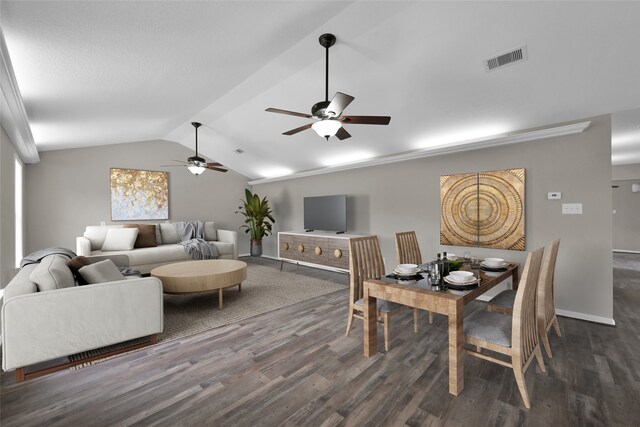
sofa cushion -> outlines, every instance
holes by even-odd
[[[164,244],[153,248],[140,248],[127,252],[131,266],[135,266],[148,264],[165,263],[184,261],[190,259],[188,254],[185,252],[184,247],[178,244]]]
[[[83,236],[89,240],[91,246],[91,250],[100,250],[102,247],[106,237],[107,231],[112,228],[122,228],[122,225],[110,225],[108,226],[87,226]]]
[[[65,288],[75,286],[75,281],[72,273],[69,267],[67,266],[68,258],[62,255],[54,254],[43,258],[34,270],[30,274],[29,279],[35,283],[40,292]]]
[[[82,286],[87,284],[86,280],[85,280],[81,274],[79,274],[79,269],[87,265],[92,264],[88,257],[82,256],[77,256],[70,260],[69,260],[67,264],[72,272],[78,284],[78,285]]]
[[[177,243],[179,238],[176,227],[173,223],[160,223],[161,241],[162,245],[169,244],[173,244]]]
[[[4,303],[12,298],[20,295],[24,295],[34,293],[38,291],[36,284],[30,280],[30,276],[33,270],[40,264],[36,263],[26,265],[22,268],[3,290],[3,298],[2,302]]]
[[[218,250],[218,254],[221,256],[232,255],[234,255],[234,244],[229,242],[220,242],[217,241],[213,242],[208,242],[214,245]]]
[[[134,243],[134,248],[156,247],[158,243],[157,244],[156,237],[156,228],[157,228],[155,224],[124,224],[123,228],[138,228],[138,234]]]
[[[124,251],[133,249],[138,233],[138,228],[120,228],[118,229],[108,229],[105,240],[102,247],[102,251]]]
[[[218,240],[217,236],[217,232],[215,226],[215,222],[207,221],[205,222],[204,223],[204,235],[205,240],[210,241],[216,241]]]
[[[79,273],[81,274],[88,284],[92,284],[123,280],[126,278],[119,270],[113,261],[108,259],[106,260],[87,265],[79,269]]]

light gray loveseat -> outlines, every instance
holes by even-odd
[[[178,244],[178,233],[174,223],[157,223],[156,239],[158,246],[152,247],[134,248],[130,250],[118,251],[102,251],[102,247],[105,241],[107,233],[110,228],[122,228],[122,225],[87,226],[83,236],[76,238],[76,251],[78,255],[88,256],[103,255],[125,255],[129,261],[127,266],[138,270],[144,274],[148,274],[155,267],[174,262],[190,260],[182,245]],[[238,259],[237,231],[217,230],[214,222],[206,221],[204,225],[205,240],[215,245],[221,258]]]
[[[155,343],[157,334],[163,331],[163,295],[161,282],[156,277],[134,278],[82,286],[72,286],[59,289],[38,291],[38,285],[30,279],[31,273],[40,265],[36,263],[24,266],[4,289],[0,316],[2,339],[2,367],[5,372],[17,369],[16,375],[18,382],[25,379],[25,367],[71,355],[147,336],[147,344]]]

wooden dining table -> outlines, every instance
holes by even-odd
[[[517,289],[519,264],[509,262],[505,271],[497,272],[487,272],[480,270],[480,283],[477,288],[469,291],[446,291],[432,290],[426,278],[413,284],[399,284],[397,280],[384,277],[379,280],[366,280],[363,284],[364,308],[364,357],[370,357],[378,351],[377,336],[377,298],[383,299],[410,307],[426,310],[448,316],[449,354],[449,392],[457,397],[464,387],[464,331],[463,327],[464,311],[464,306],[475,300],[479,296],[511,277],[513,285],[513,289]]]

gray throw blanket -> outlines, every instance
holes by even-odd
[[[175,222],[175,224],[180,241],[178,243],[184,247],[185,252],[189,255],[191,259],[197,260],[208,259],[215,259],[219,258],[219,254],[215,245],[209,244],[204,238],[204,223],[201,221],[188,221],[186,222]]]
[[[35,263],[39,263],[44,257],[55,254],[58,254],[69,257],[69,259],[76,257],[75,253],[69,249],[61,247],[49,247],[51,248],[42,249],[34,252],[26,256],[21,260],[20,265],[20,269],[27,265]]]

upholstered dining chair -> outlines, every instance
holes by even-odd
[[[550,242],[547,248],[543,260],[539,278],[537,300],[537,319],[540,336],[546,352],[549,358],[552,358],[552,354],[548,336],[549,329],[553,326],[558,337],[560,337],[561,333],[556,313],[554,299],[554,277],[556,261],[560,243],[560,239]],[[512,290],[507,290],[498,294],[488,302],[488,310],[508,314],[512,313],[516,292]]]
[[[351,238],[349,243],[350,253],[349,259],[350,271],[350,293],[348,321],[346,335],[348,336],[352,325],[353,317],[364,319],[363,281],[370,279],[379,279],[385,275],[384,263],[377,236],[363,236],[365,237]],[[409,308],[409,307],[384,300],[377,299],[377,313],[378,321],[383,323],[385,351],[389,351],[389,329],[390,317],[398,312]],[[414,331],[417,330],[417,324],[416,317],[414,314]]]
[[[478,349],[465,349],[466,353],[513,369],[514,375],[526,409],[531,407],[525,381],[525,372],[535,356],[542,371],[546,372],[539,341],[538,325],[536,321],[536,298],[538,280],[544,247],[528,254],[522,277],[519,283],[514,303],[512,316],[486,311],[476,311],[464,319],[464,329],[465,341]],[[491,351],[510,356],[510,362],[481,352],[483,348]]]
[[[422,265],[422,258],[415,231],[408,231],[406,232],[398,232],[395,234],[396,254],[398,264],[413,264]],[[433,323],[433,315],[431,312],[427,311],[429,319],[429,324]],[[418,316],[418,310],[414,308],[414,316]]]

